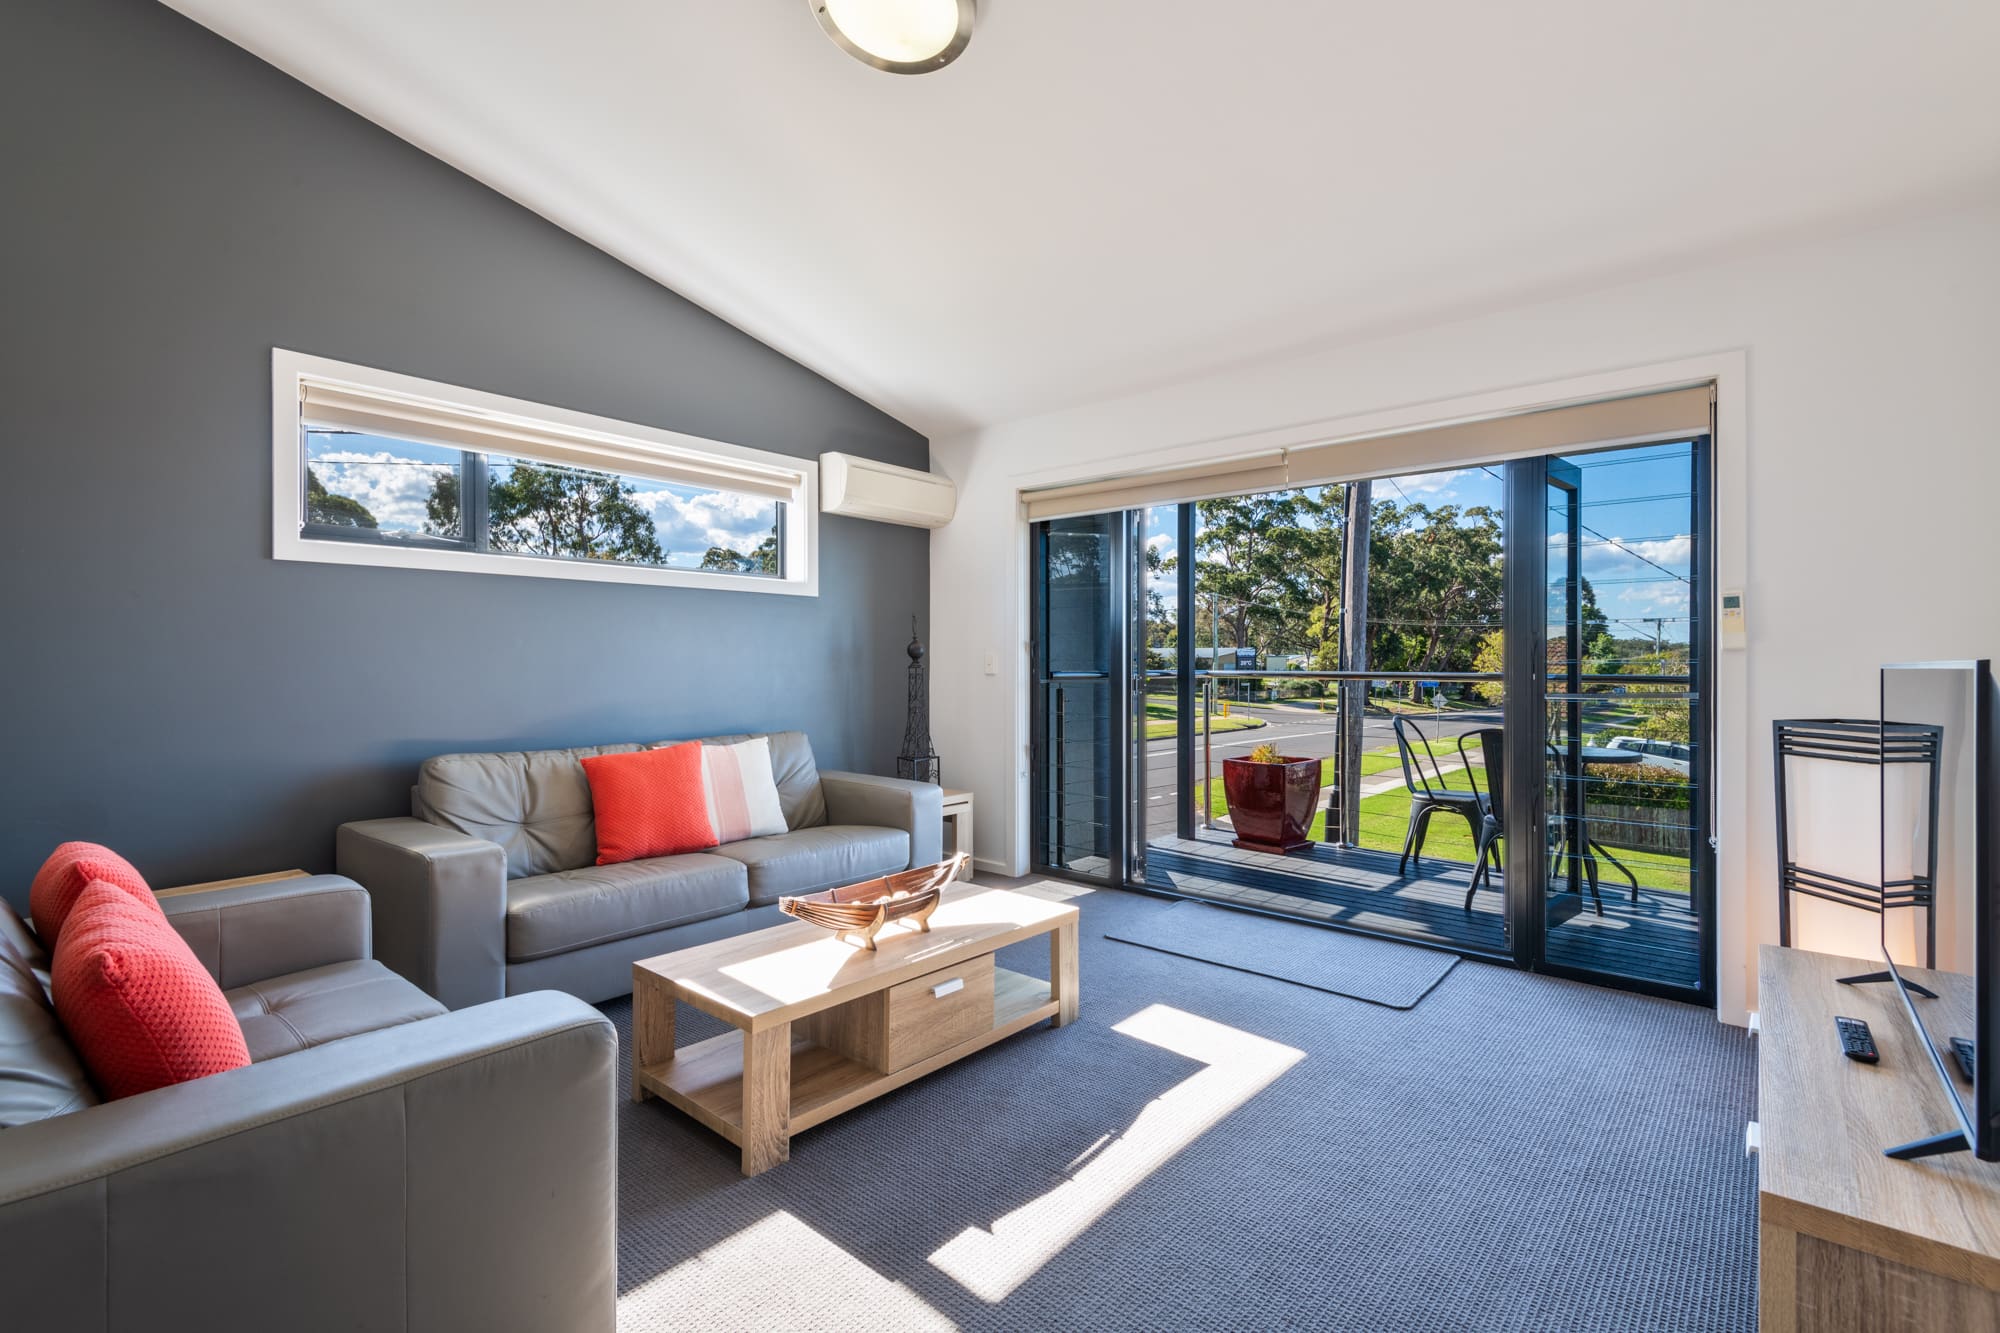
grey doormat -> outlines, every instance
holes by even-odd
[[[1183,901],[1164,911],[1151,912],[1105,933],[1106,938],[1401,1010],[1413,1009],[1459,961],[1456,954],[1382,941],[1329,928]]]

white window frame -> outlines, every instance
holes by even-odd
[[[805,596],[818,596],[818,465],[816,459],[779,454],[498,395],[274,347],[272,354],[272,476],[273,558],[285,560]],[[780,577],[396,545],[387,543],[314,540],[300,535],[305,519],[302,389],[308,383],[381,391],[422,404],[476,410],[570,435],[571,447],[608,446],[602,467],[611,472],[629,471],[632,453],[650,453],[667,460],[709,457],[756,464],[796,477],[794,495],[783,502],[784,569]]]

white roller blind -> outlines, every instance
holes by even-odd
[[[1027,491],[1022,496],[1030,520],[1055,518],[1433,470],[1476,462],[1610,445],[1691,437],[1709,433],[1712,387],[1694,387],[1328,443]]]
[[[1479,460],[1565,452],[1586,447],[1696,436],[1709,432],[1709,386],[1584,404],[1287,450],[1287,486],[1312,486],[1350,479],[1432,470]]]
[[[1283,452],[1275,451],[1213,462],[1030,491],[1024,496],[1030,521],[1259,492],[1285,488],[1288,484]]]
[[[795,503],[803,498],[804,472],[733,458],[477,409],[404,397],[390,392],[301,380],[301,420],[306,426],[358,431],[429,444],[639,476],[671,484],[744,493]]]

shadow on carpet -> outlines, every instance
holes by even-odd
[[[1457,955],[1355,935],[1324,927],[1183,901],[1172,908],[1105,931],[1105,938],[1400,1010],[1413,1009],[1459,962]]]

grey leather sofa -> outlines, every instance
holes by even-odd
[[[248,1067],[110,1102],[101,1103],[49,1005],[46,953],[34,934],[0,898],[0,1270],[9,1327],[98,1333],[263,1330],[613,1330],[616,1319],[615,1031],[603,1016],[570,996],[544,993],[452,1013],[370,958],[371,916],[363,889],[335,875],[161,897],[170,920],[229,995],[254,1060]]]
[[[411,817],[353,822],[338,829],[337,868],[367,887],[374,909],[378,957],[453,1010],[536,989],[560,989],[593,1003],[630,993],[634,961],[780,922],[777,900],[941,860],[943,795],[936,785],[843,772],[819,772],[804,732],[767,732],[786,833],[719,846],[708,852],[598,866],[590,792],[580,759],[680,743],[667,741],[541,751],[445,755],[423,763],[413,792]],[[703,738],[710,745],[748,740],[741,734]]]

